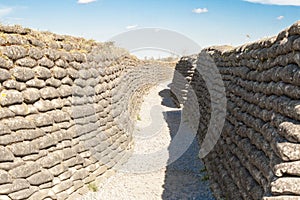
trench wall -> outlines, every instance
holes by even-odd
[[[204,74],[196,70],[202,65],[207,68],[216,66],[223,80],[227,103],[226,120],[219,139],[212,151],[203,159],[210,177],[211,186],[217,199],[266,199],[270,200],[289,199],[300,199],[300,86],[300,21],[281,32],[278,36],[263,40],[236,48],[226,46],[220,47],[213,47],[205,49],[198,55],[182,58],[176,66],[176,71],[186,79],[182,81],[174,76],[172,91],[177,97],[179,104],[183,105],[189,116],[192,116],[194,102],[189,97],[191,90],[196,93],[201,116],[198,130],[199,142],[203,146],[203,140],[206,135],[212,111],[212,107],[215,102],[211,102],[211,95],[213,91],[209,91]],[[210,65],[206,65],[208,55],[211,59]],[[192,89],[187,89],[190,84]]]
[[[143,96],[150,87],[168,78],[172,74],[171,69],[158,63],[148,63],[140,61],[124,50],[115,47],[110,43],[97,43],[91,40],[59,35],[47,32],[39,32],[17,26],[1,26],[0,26],[0,200],[21,199],[74,199],[89,191],[88,185],[100,183],[103,178],[112,174],[130,155],[133,145],[131,134]]]

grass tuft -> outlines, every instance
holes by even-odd
[[[141,121],[141,118],[138,114],[137,119],[139,121]]]
[[[202,167],[204,168],[200,169],[201,174],[202,173],[207,172],[207,171],[206,167]]]
[[[204,175],[201,179],[202,182],[205,182],[209,180],[209,176],[208,175]]]
[[[93,192],[98,192],[99,189],[98,188],[96,184],[95,183],[91,183],[88,185],[88,189]]]

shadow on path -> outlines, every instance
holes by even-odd
[[[170,144],[168,148],[169,152],[169,160],[168,165],[166,168],[164,184],[163,186],[164,190],[162,195],[162,199],[167,200],[178,200],[176,199],[185,200],[213,200],[214,198],[209,187],[209,182],[205,180],[206,173],[203,172],[204,166],[200,159],[198,158],[198,154],[200,149],[198,143],[197,137],[191,136],[195,138],[186,150],[182,147],[180,143],[176,142]],[[175,110],[171,111],[164,112],[164,117],[170,131],[170,135],[173,142],[179,130],[181,119],[181,110]],[[158,94],[162,97],[162,105],[167,107],[174,108],[178,108],[172,100],[170,90],[165,89]],[[178,154],[178,150],[184,152],[178,159],[174,160]],[[182,133],[187,135],[187,137],[191,137],[189,131],[187,131]]]

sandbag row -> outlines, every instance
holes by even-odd
[[[0,199],[74,199],[89,191],[88,185],[101,183],[102,179],[113,174],[130,156],[133,148],[132,133],[137,114],[144,95],[150,87],[168,78],[173,72],[172,68],[149,62],[143,62],[132,56],[126,51],[116,47],[111,43],[98,43],[94,41],[68,36],[62,36],[47,32],[39,32],[17,26],[1,26],[0,26],[0,194]]]
[[[192,75],[189,72],[192,64],[194,69],[199,69],[199,65],[209,66],[203,63],[203,53],[210,57],[213,61],[210,66],[216,66],[222,78],[226,92],[227,108],[226,121],[218,141],[213,150],[203,159],[210,175],[211,185],[217,199],[295,199],[300,198],[300,170],[299,166],[300,156],[300,89],[300,21],[282,32],[276,37],[259,41],[251,44],[247,44],[237,48],[227,46],[221,47],[211,47],[204,50],[199,55],[190,57],[191,62],[186,62],[187,58],[179,62],[176,68],[188,80],[192,76],[190,84],[197,95],[199,103],[198,109],[202,114],[199,124],[198,133],[200,145],[207,134],[207,129],[212,119],[213,105],[210,86],[212,80],[206,79],[205,74],[194,70]],[[186,99],[184,106],[192,117],[195,110],[193,100]]]

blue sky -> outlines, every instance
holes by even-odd
[[[157,27],[176,31],[185,35],[198,43],[202,47],[225,44],[234,45],[239,45],[249,41],[257,40],[266,36],[272,36],[300,19],[300,0],[187,0],[0,0],[0,21],[5,24],[20,24],[24,26],[40,30],[46,30],[62,34],[66,34],[94,39],[100,41],[105,41],[113,36],[128,30],[147,27]]]

